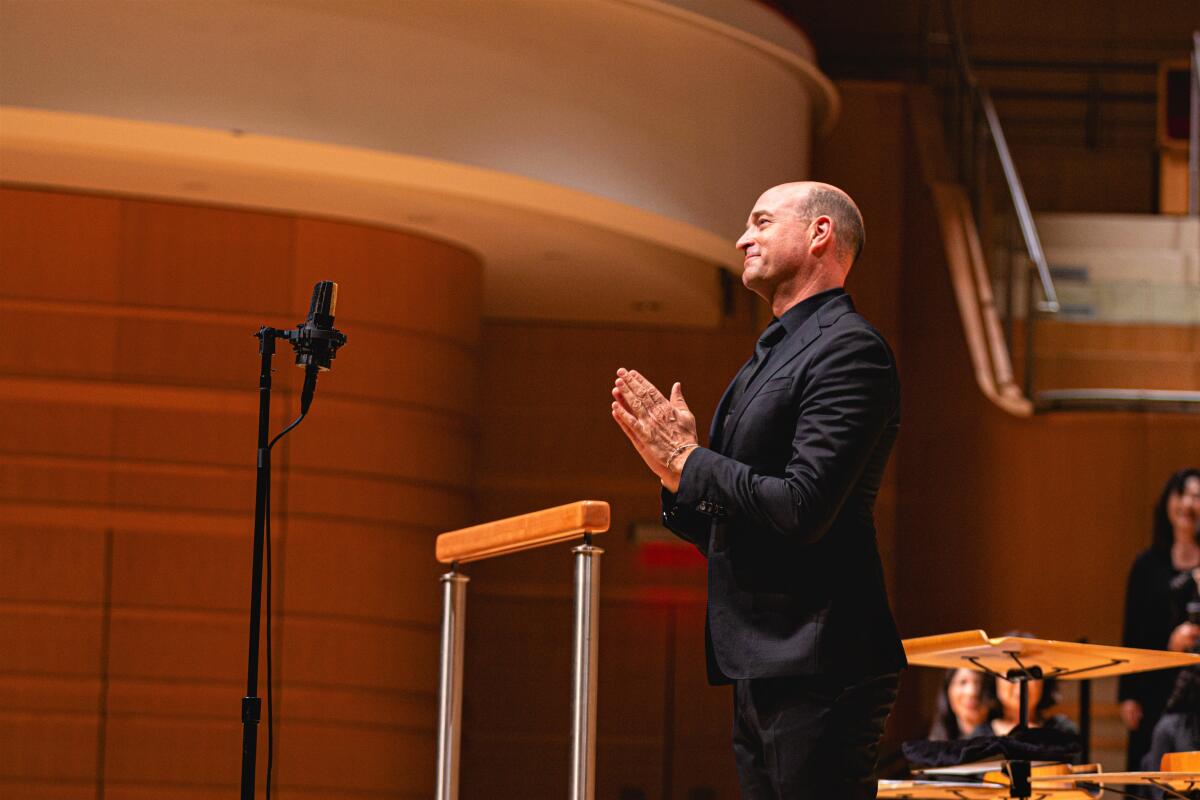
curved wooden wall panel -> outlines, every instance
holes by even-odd
[[[228,797],[239,780],[239,698],[244,691],[258,357],[253,332],[263,323],[286,327],[303,320],[314,281],[333,278],[341,284],[338,324],[350,340],[320,384],[310,420],[275,448],[273,502],[276,786],[295,797],[425,797],[432,790],[438,621],[434,533],[473,522],[471,481],[477,441],[476,416],[482,274],[476,257],[441,243],[354,224],[238,210],[12,187],[0,188],[0,313],[19,341],[0,350],[0,505],[7,522],[0,543],[0,795],[75,797],[170,798]],[[294,414],[300,375],[285,344],[277,351],[273,427],[277,432]],[[265,731],[260,731],[260,776],[265,756]]]

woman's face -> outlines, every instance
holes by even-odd
[[[1186,480],[1180,492],[1168,494],[1167,515],[1174,530],[1179,531],[1195,532],[1200,522],[1200,477],[1192,476]]]
[[[1006,717],[1015,718],[1019,715],[1019,707],[1020,703],[1019,696],[1020,692],[1018,683],[1005,680],[996,680],[996,694],[999,702],[1006,712]],[[1034,717],[1033,709],[1035,709],[1043,694],[1043,681],[1039,680],[1028,681],[1028,695],[1027,704],[1030,720]]]
[[[951,711],[955,716],[964,735],[983,723],[987,715],[987,709],[983,701],[983,674],[969,669],[957,669],[947,688],[947,695]]]

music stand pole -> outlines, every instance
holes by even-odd
[[[270,455],[268,447],[270,400],[272,380],[272,359],[275,352],[276,329],[263,326],[256,335],[260,340],[259,422],[257,443],[256,488],[249,632],[249,647],[246,696],[242,700],[241,714],[243,727],[242,751],[241,800],[253,800],[255,795],[257,732],[261,716],[261,701],[257,694],[261,608],[267,500],[270,492]]]

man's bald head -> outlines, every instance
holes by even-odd
[[[803,181],[782,184],[770,189],[764,196],[774,194],[786,199],[797,216],[812,219],[823,215],[829,217],[833,222],[839,257],[852,265],[857,260],[865,242],[865,230],[861,214],[855,203],[846,192],[827,183]]]

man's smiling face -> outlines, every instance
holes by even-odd
[[[735,245],[744,255],[743,285],[769,301],[781,284],[792,281],[800,274],[810,259],[808,251],[810,219],[799,216],[796,210],[802,205],[804,191],[785,186],[770,189],[760,197],[748,219],[746,230]]]

